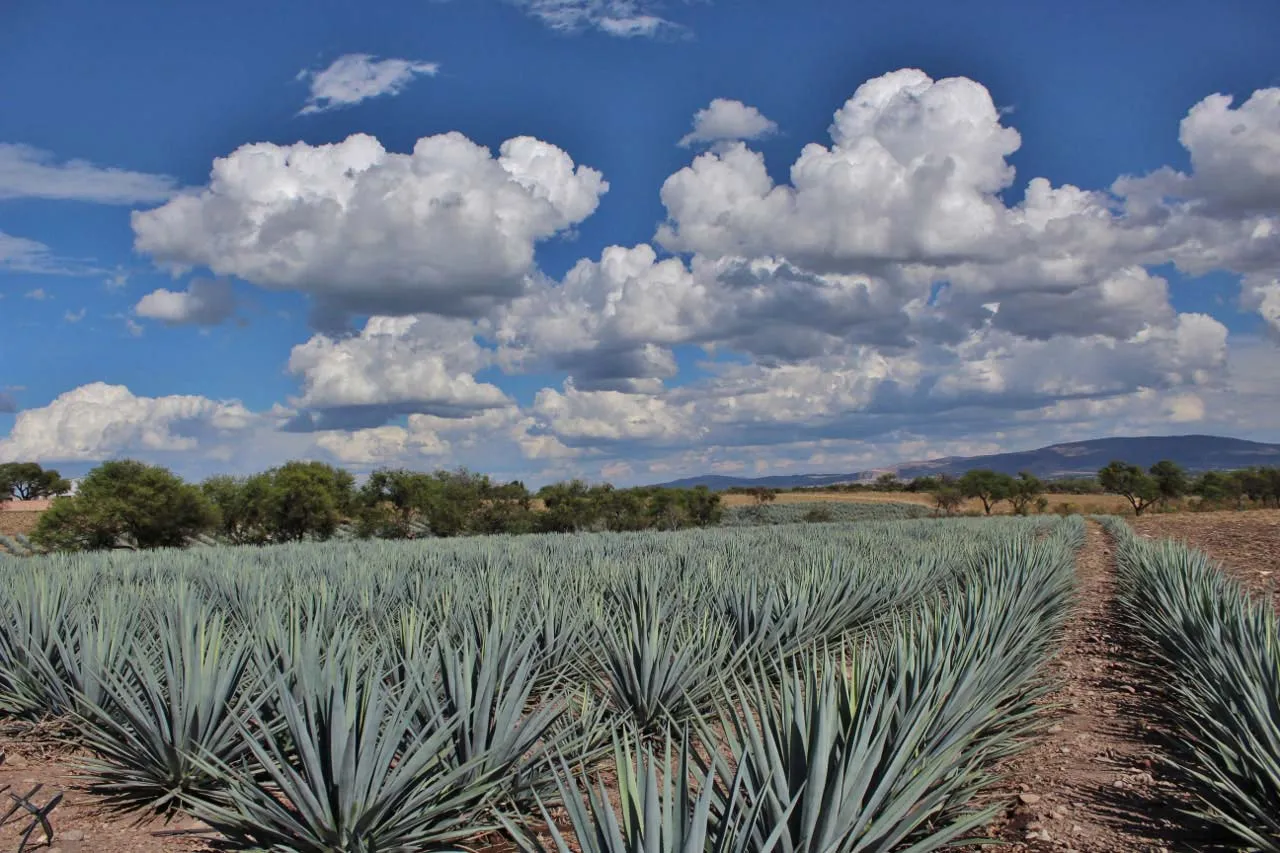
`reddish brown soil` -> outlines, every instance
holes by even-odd
[[[64,797],[48,815],[54,834],[52,846],[48,846],[43,831],[39,828],[33,833],[26,849],[38,853],[180,853],[194,853],[213,850],[203,837],[190,835],[156,836],[155,832],[198,829],[200,825],[189,819],[174,820],[167,825],[159,821],[139,826],[133,816],[122,817],[103,813],[97,798],[86,790],[75,770],[76,756],[42,734],[18,730],[0,735],[0,750],[6,757],[0,768],[0,816],[14,804],[9,795],[24,796],[39,784],[42,788],[30,798],[37,807],[46,806],[58,792]],[[31,822],[30,814],[21,811],[0,827],[0,851],[17,850],[21,837]]]
[[[1078,564],[1079,596],[1060,651],[1048,675],[1061,686],[1046,700],[1053,726],[1032,748],[1007,762],[1003,768],[1006,778],[995,798],[1015,804],[988,829],[988,836],[1010,843],[1009,850],[1054,850],[1087,853],[1145,853],[1149,851],[1208,851],[1202,832],[1188,825],[1176,809],[1191,805],[1178,799],[1178,790],[1159,770],[1158,720],[1153,712],[1158,701],[1142,673],[1142,664],[1129,656],[1134,643],[1113,613],[1115,579],[1110,543],[1098,525],[1090,523]]]
[[[23,511],[7,510],[0,513],[0,535],[9,535],[20,534],[29,535],[35,528],[43,512],[37,511],[31,512]],[[4,810],[0,810],[1,815]]]
[[[1270,599],[1280,613],[1280,510],[1251,510],[1240,512],[1181,513],[1147,516],[1129,520],[1137,533],[1159,538],[1169,538],[1182,541],[1220,562],[1225,570],[1259,596]]]

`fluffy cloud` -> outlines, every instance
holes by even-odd
[[[667,215],[651,245],[610,246],[553,281],[533,268],[533,247],[590,216],[606,184],[554,146],[525,138],[509,141],[496,156],[454,133],[420,140],[412,154],[389,154],[368,136],[329,146],[247,146],[216,162],[209,187],[134,217],[138,248],[170,266],[202,266],[267,287],[312,293],[325,311],[374,315],[357,335],[329,329],[294,349],[288,367],[300,383],[286,439],[346,464],[473,465],[489,472],[577,474],[731,470],[868,469],[898,459],[1036,445],[1113,433],[1181,429],[1274,432],[1274,350],[1257,340],[1241,344],[1213,317],[1176,311],[1160,266],[1172,262],[1187,273],[1228,270],[1243,276],[1240,305],[1259,314],[1280,341],[1280,199],[1274,189],[1280,95],[1268,89],[1239,104],[1213,96],[1190,110],[1181,130],[1192,168],[1185,174],[1165,168],[1093,191],[1033,177],[1021,199],[1007,198],[1019,138],[978,83],[905,70],[866,82],[833,116],[829,144],[805,146],[784,183],[772,180],[761,155],[738,140],[764,131],[764,116],[719,100],[701,114],[689,141],[719,142],[662,186]],[[494,370],[556,376],[521,408],[489,377]],[[605,25],[574,15],[606,5],[559,3],[567,28]],[[680,369],[695,346],[705,355],[695,371]]]
[[[476,343],[471,323],[425,316],[397,318],[372,317],[359,335],[337,340],[320,334],[293,349],[287,367],[302,381],[302,393],[293,403],[306,411],[294,427],[320,429],[335,425],[348,428],[380,426],[396,415],[419,413],[459,417],[487,408],[507,406],[507,396],[494,385],[478,382],[471,374],[488,363],[488,353]]]
[[[315,443],[342,464],[376,465],[423,456],[438,456],[447,452],[450,446],[436,434],[431,431],[393,426],[384,426],[347,432],[335,431],[318,433]]]
[[[615,391],[582,391],[567,382],[562,392],[546,387],[537,393],[532,413],[566,444],[627,441],[665,442],[693,438],[698,430],[691,422],[692,406],[674,405],[655,395],[632,394]]]
[[[778,126],[766,117],[756,108],[735,100],[716,98],[707,107],[695,113],[692,131],[681,139],[679,143],[683,148],[700,143],[713,143],[737,140],[750,140],[760,138],[776,132]]]
[[[176,182],[170,177],[96,166],[83,160],[72,160],[59,163],[51,154],[26,145],[0,143],[0,198],[33,198],[80,201],[121,205],[165,201],[176,191]]]
[[[340,107],[350,106],[375,97],[398,94],[418,75],[434,76],[439,70],[439,63],[392,58],[381,60],[367,54],[347,54],[339,58],[326,68],[319,71],[305,70],[299,73],[298,79],[310,81],[310,97],[299,114],[318,113]]]
[[[1257,213],[1273,214],[1280,205],[1280,104],[1280,88],[1258,90],[1240,106],[1232,108],[1233,98],[1222,94],[1211,95],[1193,107],[1181,122],[1179,140],[1190,156],[1193,173],[1185,174],[1166,168],[1135,182],[1128,182],[1128,190],[1157,192],[1162,195],[1190,200],[1207,213],[1218,216]]]
[[[134,313],[141,317],[157,320],[170,325],[217,325],[232,317],[236,308],[234,293],[229,282],[214,280],[194,279],[185,291],[171,291],[162,288],[144,295],[134,308]]]
[[[422,312],[474,317],[519,294],[533,259],[534,244],[574,226],[592,213],[608,186],[598,172],[576,164],[559,148],[526,136],[505,141],[497,157],[459,133],[420,138],[410,154],[388,153],[374,138],[358,134],[331,146],[250,144],[215,162],[209,186],[198,192],[184,195],[155,210],[133,213],[136,248],[175,270],[204,265],[218,275],[234,275],[264,287],[306,291],[320,300],[320,310],[336,313],[403,314]]]
[[[863,84],[837,113],[830,130],[834,145],[828,148],[813,143],[805,147],[791,170],[791,185],[774,185],[761,156],[740,144],[702,155],[664,183],[661,193],[669,217],[656,236],[664,247],[713,257],[779,255],[818,272],[877,272],[887,263],[940,262],[987,257],[999,251],[1006,210],[995,194],[1009,185],[1014,172],[1004,159],[1020,146],[1019,133],[1004,126],[986,88],[963,77],[934,81],[918,70],[902,70]]]
[[[148,398],[136,396],[123,386],[95,382],[61,394],[45,407],[20,411],[8,437],[0,441],[0,461],[33,460],[46,461],[99,460],[134,452],[172,452],[197,450],[202,440],[211,441],[244,431],[255,423],[255,416],[237,402],[222,402],[189,395]]]

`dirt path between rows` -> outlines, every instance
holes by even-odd
[[[1046,702],[1061,707],[1049,712],[1054,724],[1038,743],[1002,766],[1006,778],[995,797],[1015,804],[987,833],[1010,844],[1007,850],[1145,853],[1149,851],[1207,851],[1215,849],[1205,831],[1179,812],[1188,805],[1160,768],[1159,699],[1142,674],[1142,662],[1134,659],[1135,643],[1114,612],[1116,582],[1111,542],[1099,525],[1090,521],[1078,563],[1078,600],[1066,629],[1061,653],[1051,665],[1049,676],[1062,686]]]

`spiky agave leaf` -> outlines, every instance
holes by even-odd
[[[1228,830],[1252,848],[1273,853],[1280,850],[1280,627],[1267,603],[1254,600],[1201,553],[1171,542],[1149,542],[1138,539],[1122,521],[1112,520],[1107,527],[1116,540],[1121,606],[1162,664],[1163,684],[1177,724],[1172,762],[1203,803],[1202,816]]]
[[[129,646],[127,661],[119,672],[108,672],[98,688],[96,701],[82,693],[76,720],[84,743],[95,754],[83,764],[92,785],[115,808],[170,814],[189,805],[195,798],[215,800],[222,796],[220,782],[208,772],[201,757],[211,754],[230,766],[240,763],[247,757],[247,745],[240,731],[241,719],[255,707],[255,684],[245,643],[227,637],[223,617],[202,610],[198,602],[183,596],[156,614],[154,639],[135,639]]]
[[[572,841],[560,830],[545,804],[539,805],[556,853],[771,853],[781,833],[763,839],[761,845],[744,830],[755,825],[755,810],[742,811],[741,777],[722,778],[720,766],[697,759],[686,728],[679,738],[678,754],[673,761],[674,735],[666,733],[662,750],[655,753],[639,731],[617,733],[614,738],[614,755],[610,773],[593,776],[561,759],[557,763],[556,783],[573,835]],[[548,848],[507,821],[522,849],[548,853]],[[718,816],[712,813],[718,790],[729,795],[721,800],[728,804],[728,811]],[[612,805],[607,778],[616,780],[618,809]],[[697,776],[701,781],[696,787],[692,780]]]
[[[240,726],[257,768],[229,765],[210,757],[207,766],[229,790],[225,800],[200,801],[191,811],[236,844],[297,853],[365,853],[434,849],[488,829],[477,816],[499,790],[495,779],[477,776],[474,764],[456,765],[449,755],[458,719],[441,715],[425,721],[416,713],[422,701],[412,691],[387,686],[378,657],[348,646],[325,657],[302,658],[295,682],[277,674],[270,687],[290,749],[275,737],[255,737],[249,726]]]
[[[467,633],[458,642],[444,634],[438,641],[435,665],[429,672],[439,678],[432,684],[423,684],[418,694],[429,701],[419,710],[426,723],[437,716],[457,719],[452,740],[453,764],[470,768],[468,780],[496,779],[501,783],[504,795],[521,799],[549,784],[544,755],[546,749],[563,747],[573,733],[571,728],[557,725],[570,709],[557,685],[535,697],[534,690],[539,681],[539,655],[533,637],[513,641],[512,625],[492,622],[481,640]]]
[[[775,692],[767,671],[734,686],[729,695],[742,711],[723,718],[728,748],[737,763],[747,801],[757,805],[757,820],[744,830],[754,839],[753,849],[762,849],[769,838],[784,852],[933,850],[959,838],[988,819],[995,810],[974,813],[936,829],[931,825],[950,798],[952,785],[967,785],[968,769],[963,743],[943,746],[930,753],[925,750],[930,708],[918,704],[905,718],[898,713],[897,700],[906,683],[883,680],[876,669],[842,663],[797,660],[779,666],[787,675]],[[855,673],[846,681],[842,670],[851,665]],[[729,799],[724,795],[717,808],[729,809]]]
[[[83,602],[83,593],[65,580],[35,573],[12,579],[0,596],[0,713],[23,717],[59,716],[69,712],[74,706],[74,698],[68,687],[67,667],[57,639],[66,634],[68,622]]]
[[[721,624],[705,619],[694,624],[682,619],[677,602],[661,593],[658,583],[643,574],[636,574],[619,595],[619,612],[606,616],[599,630],[597,654],[604,688],[616,712],[644,731],[654,732],[704,706],[714,693],[719,678],[732,667],[736,653],[730,646],[728,632]]]
[[[751,802],[761,804],[760,823],[750,831],[760,840],[787,824],[779,844],[783,851],[926,851],[954,841],[989,819],[993,810],[976,812],[968,807],[974,795],[992,781],[989,768],[999,759],[1017,750],[1036,727],[1034,700],[1042,693],[1035,681],[1057,635],[1070,591],[1070,550],[1020,545],[991,554],[986,563],[972,570],[981,578],[898,623],[884,647],[868,646],[852,660],[815,653],[761,667],[731,688],[727,704],[741,710],[722,716],[722,726]],[[784,676],[776,687],[770,680],[778,671]]]
[[[42,658],[35,662],[41,668],[48,683],[62,682],[60,706],[85,715],[95,708],[111,711],[111,699],[105,687],[112,674],[121,670],[126,664],[127,657],[136,646],[141,619],[136,600],[118,591],[107,591],[96,596],[97,608],[93,610],[80,609],[66,621],[64,634],[56,638],[59,667],[51,666],[49,658]]]

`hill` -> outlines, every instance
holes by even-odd
[[[1191,472],[1280,465],[1280,445],[1219,436],[1188,435],[1177,436],[1117,437],[1051,445],[1032,450],[970,457],[951,457],[906,463],[868,471],[839,474],[811,474],[748,478],[709,475],[682,479],[663,485],[687,487],[705,485],[714,490],[742,487],[790,488],[808,486],[823,486],[872,478],[885,471],[894,473],[904,480],[922,476],[944,474],[959,475],[974,468],[986,468],[1011,474],[1026,470],[1044,479],[1089,476],[1115,458],[1145,467],[1168,458]]]

